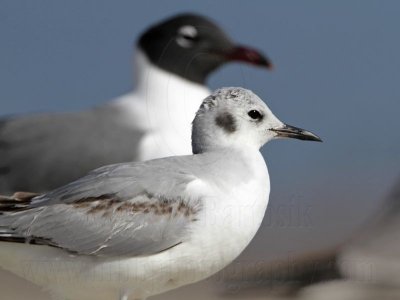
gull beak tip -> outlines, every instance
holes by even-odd
[[[323,142],[323,141],[320,137],[313,133],[308,131],[305,131],[306,135],[307,133],[308,139],[306,139],[306,140],[318,142]]]
[[[240,61],[248,63],[257,66],[265,68],[270,71],[274,70],[275,68],[274,64],[272,62],[268,57],[259,51],[255,49],[245,46],[241,45],[237,45],[233,50],[226,55],[226,58],[231,61]]]

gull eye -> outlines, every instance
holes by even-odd
[[[176,39],[177,43],[182,47],[187,48],[192,47],[194,43],[197,39],[198,37],[198,33],[196,28],[192,26],[188,25],[186,25],[181,27],[178,31],[178,35]]]
[[[261,120],[263,117],[263,115],[257,110],[250,110],[248,113],[248,114],[252,119],[257,120]]]

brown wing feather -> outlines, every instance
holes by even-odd
[[[29,205],[34,197],[39,196],[39,194],[30,192],[17,192],[12,195],[13,196],[8,196],[0,195],[0,212],[20,211],[28,208]]]

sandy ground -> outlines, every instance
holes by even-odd
[[[248,290],[237,293],[233,292],[225,293],[221,285],[217,283],[215,278],[214,278],[188,286],[151,298],[155,300],[177,300],[181,299],[200,300],[229,300],[262,300],[345,300],[374,300],[378,299],[393,300],[400,299],[400,289],[396,289],[387,287],[380,287],[364,284],[360,282],[355,282],[344,280],[338,280],[312,285],[291,296],[283,296],[277,291],[272,291],[267,288]],[[4,271],[0,271],[0,300],[52,300],[49,296],[39,288],[28,282]]]
[[[260,299],[281,300],[287,300],[281,297],[276,298],[271,296],[267,296],[263,293],[256,292],[254,293],[246,293],[246,295],[240,296],[235,296],[234,294],[226,296],[221,293],[221,289],[215,282],[215,280],[210,279],[205,281],[201,282],[172,291],[168,293],[150,298],[156,300],[175,300],[179,299],[202,300],[206,299],[210,300],[235,298],[235,300],[244,299],[252,299],[256,300]],[[51,300],[50,296],[31,283],[17,277],[10,273],[5,271],[0,271],[0,300]]]
[[[1,271],[0,276],[0,287],[1,291],[0,298],[2,300],[52,300],[46,293],[42,291],[36,286],[6,271]],[[154,299],[162,299],[166,300],[186,299],[190,296],[190,300],[205,299],[225,299],[227,298],[218,297],[215,285],[209,281],[205,281],[200,283],[172,291],[166,294],[151,298]]]

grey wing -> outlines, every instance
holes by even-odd
[[[164,175],[162,183],[156,178],[152,178],[152,172],[164,173],[164,166],[157,166],[144,167],[145,164],[127,164],[123,165],[112,166],[98,170],[70,185],[64,187],[44,196],[33,198],[26,206],[17,204],[12,208],[3,209],[3,213],[0,217],[0,240],[44,244],[62,248],[77,254],[107,256],[120,256],[127,255],[132,256],[153,254],[174,246],[182,242],[201,209],[201,200],[188,195],[187,187],[195,178],[178,170]],[[160,193],[160,185],[165,189],[164,193]],[[92,186],[96,180],[102,184]]]
[[[0,120],[0,193],[11,193],[18,190],[27,190],[39,192],[45,192],[82,177],[89,171],[104,165],[135,160],[138,143],[143,133],[126,126],[121,121],[123,112],[112,106],[106,106],[89,111],[76,113],[37,115],[31,115]]]

